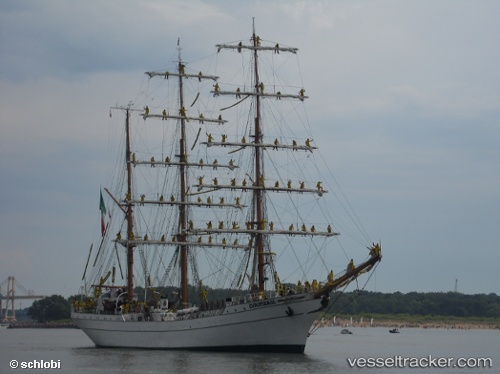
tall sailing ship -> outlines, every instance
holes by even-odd
[[[249,40],[217,45],[211,65],[224,70],[224,78],[202,72],[183,61],[180,46],[172,70],[146,72],[143,101],[112,109],[124,113],[124,135],[118,139],[123,150],[117,155],[123,166],[113,169],[116,175],[110,187],[101,192],[102,236],[93,256],[91,247],[83,276],[81,299],[74,303],[72,318],[97,346],[161,349],[192,349],[246,351],[303,352],[313,324],[325,312],[332,312],[331,294],[339,294],[348,284],[369,271],[381,260],[380,244],[363,243],[364,258],[357,266],[340,245],[341,252],[334,249],[339,239],[331,213],[324,200],[328,193],[327,183],[318,179],[321,171],[315,163],[316,145],[308,130],[304,105],[307,98],[303,85],[286,83],[285,63],[296,58],[297,49],[261,39],[254,30]],[[243,71],[237,74],[220,56],[224,55]]]

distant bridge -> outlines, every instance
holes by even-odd
[[[7,279],[0,283],[0,315],[3,311],[2,302],[3,300],[7,300],[5,308],[5,313],[1,317],[1,322],[16,322],[14,304],[15,300],[30,299],[41,299],[47,296],[35,295],[33,290],[28,290],[15,280],[14,276],[9,276]],[[16,295],[15,290],[16,288],[20,290],[24,295]],[[7,285],[6,291],[4,292],[6,283]]]

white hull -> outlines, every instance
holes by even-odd
[[[322,309],[321,300],[315,298],[310,294],[295,295],[295,296],[227,306],[216,315],[209,315],[215,311],[202,312],[171,321],[125,321],[121,315],[94,314],[74,312],[71,317],[98,347],[116,347],[158,349],[184,349],[242,351],[303,352],[310,328]]]

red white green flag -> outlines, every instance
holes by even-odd
[[[106,208],[102,194],[102,191],[100,191],[100,200],[99,209],[101,212],[101,231],[103,237],[104,235],[106,230],[105,219],[106,212]]]

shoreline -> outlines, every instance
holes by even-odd
[[[350,328],[348,327],[363,328],[379,327],[390,328],[396,328],[400,329],[405,328],[440,329],[460,329],[464,330],[471,329],[479,329],[500,330],[500,321],[482,321],[452,320],[444,318],[436,318],[432,320],[426,320],[424,316],[420,319],[415,318],[415,321],[409,321],[403,318],[390,318],[388,315],[383,317],[366,318],[360,317],[347,318],[337,317],[330,319],[324,318],[315,321],[313,325],[319,327],[335,327]],[[30,321],[3,323],[1,325],[8,325],[7,328],[78,328],[76,324],[68,320],[59,322],[55,321],[42,323]]]
[[[363,317],[359,320],[347,318],[337,318],[328,320],[323,318],[323,319],[315,321],[314,325],[321,327],[340,327],[347,328],[351,327],[362,328],[383,327],[388,328],[399,328],[397,329],[408,328],[437,329],[459,329],[463,330],[472,329],[477,329],[500,330],[500,322],[460,321],[440,320],[436,319],[435,321],[417,321],[411,322],[397,318],[377,321],[375,319],[372,323],[370,318],[368,321],[363,321]]]

